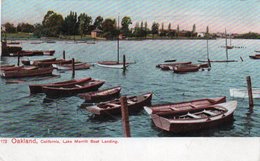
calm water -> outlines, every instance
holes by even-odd
[[[206,59],[206,41],[200,40],[191,40],[167,41],[154,40],[156,41],[124,41],[120,42],[120,47],[121,55],[125,54],[128,61],[136,61],[136,64],[130,66],[124,75],[121,70],[105,68],[94,66],[90,70],[76,71],[76,78],[90,77],[105,80],[106,84],[100,89],[120,85],[123,87],[122,94],[127,95],[136,95],[151,91],[154,93],[152,103],[155,104],[159,103],[176,102],[206,97],[210,97],[227,96],[227,100],[234,100],[229,95],[229,88],[233,88],[246,87],[246,76],[250,75],[252,80],[253,87],[260,87],[260,61],[249,59],[248,55],[253,54],[253,50],[260,50],[260,40],[233,40],[232,43],[237,46],[243,46],[244,48],[229,50],[229,58],[239,61],[235,63],[218,63],[212,64],[212,70],[186,74],[175,74],[171,72],[165,72],[155,68],[155,65],[169,59],[177,59],[177,61],[192,61],[196,64],[198,59]],[[80,98],[76,96],[58,99],[51,101],[46,100],[44,94],[30,95],[29,92],[28,84],[52,82],[66,80],[71,78],[71,72],[62,72],[54,71],[61,77],[52,79],[37,81],[33,78],[27,79],[25,83],[15,84],[7,84],[5,79],[0,79],[0,137],[119,137],[123,136],[120,116],[105,120],[98,120],[93,118],[91,114],[86,111],[79,108],[83,102]],[[59,42],[52,44],[45,43],[36,45],[25,41],[22,43],[23,49],[52,49],[56,50],[55,57],[62,58],[62,51],[65,50],[67,58],[74,58],[86,62],[95,62],[103,60],[116,60],[116,41],[110,41],[98,42],[94,45],[86,44],[69,44],[66,42]],[[260,136],[260,100],[255,99],[255,105],[253,113],[248,110],[248,99],[238,99],[238,107],[234,115],[234,123],[221,127],[194,133],[183,135],[182,136]],[[180,136],[158,130],[153,124],[149,117],[143,111],[136,115],[130,117],[130,121],[132,136],[137,137],[158,137]],[[209,40],[210,59],[221,60],[225,59],[225,50],[219,46],[224,46],[225,40]],[[15,58],[1,58],[2,64],[13,64],[17,62]],[[41,59],[45,57],[33,57],[33,59]],[[244,61],[239,60],[242,57]]]

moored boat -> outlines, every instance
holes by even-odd
[[[162,70],[172,70],[169,68],[174,67],[178,65],[181,65],[192,64],[192,62],[177,62],[175,63],[170,63],[160,64],[156,65],[156,67],[161,69]]]
[[[179,65],[172,67],[170,67],[171,71],[172,69],[174,73],[182,73],[195,72],[199,71],[200,67],[200,65],[190,64],[186,64],[184,65]]]
[[[203,106],[199,108],[196,108],[188,110],[181,110],[177,112],[168,114],[151,114],[151,116],[152,120],[156,127],[165,131],[171,132],[174,133],[181,133],[197,131],[199,130],[212,128],[229,122],[233,120],[233,114],[237,106],[237,101],[231,101],[229,102],[207,106]]]
[[[201,107],[203,106],[207,106],[217,104],[226,102],[226,98],[224,95],[223,97],[209,98],[205,98],[188,101],[175,103],[163,104],[154,105],[149,107],[145,107],[145,111],[149,114],[165,114],[174,113],[177,111],[186,110],[184,109],[188,110]]]
[[[47,97],[52,98],[62,97],[67,96],[75,95],[81,93],[83,93],[91,91],[95,91],[105,83],[105,81],[91,79],[91,80],[86,82],[82,85],[80,85],[76,84],[68,87],[51,87],[45,86],[41,88],[43,88],[43,92],[45,93]]]
[[[6,67],[0,68],[1,71],[11,71],[18,70],[24,68],[24,66],[9,66],[11,67]]]
[[[39,64],[37,63],[46,62],[51,62],[56,60],[56,58],[50,58],[48,59],[37,60],[33,60],[33,61],[28,59],[26,60],[21,60],[22,64],[27,65],[35,65],[35,66]]]
[[[33,94],[37,93],[41,93],[43,92],[43,88],[44,86],[53,87],[68,87],[73,86],[77,84],[78,85],[82,85],[91,80],[91,78],[89,77],[85,78],[74,80],[76,79],[71,80],[58,82],[45,84],[35,84],[29,85],[30,93]]]
[[[32,66],[33,67],[24,67],[20,69],[8,71],[4,71],[1,76],[4,78],[13,78],[30,77],[41,76],[52,75],[53,67],[44,68],[40,68]]]
[[[260,54],[257,54],[253,55],[248,56],[252,59],[260,59]]]
[[[90,69],[91,65],[87,63],[75,63],[74,65],[74,69],[77,70]],[[66,64],[56,65],[55,63],[54,67],[58,68],[56,69],[67,70],[72,70],[73,68],[72,64]]]
[[[121,106],[119,98],[114,100],[110,101],[97,104],[97,105],[86,107],[87,110],[92,113],[98,116],[103,116],[116,115],[120,115],[121,113]],[[127,105],[129,114],[134,113],[136,113],[142,110],[143,108],[143,106],[148,106],[151,104],[152,94],[153,93],[147,93],[142,95],[136,96],[131,96],[127,97]]]
[[[81,97],[81,98],[85,100],[85,102],[98,102],[111,100],[111,99],[119,97],[121,89],[121,87],[117,86],[119,87],[115,87],[107,89],[94,92],[90,92],[78,95]]]
[[[96,63],[97,65],[101,67],[112,68],[122,69],[124,66],[122,62],[112,61],[100,61]],[[130,63],[126,63],[125,66],[127,67],[129,64]]]
[[[230,88],[230,95],[231,97],[244,98],[248,98],[248,90],[245,88],[237,88],[239,89],[235,88]],[[260,98],[260,88],[252,88],[252,92],[253,98]]]

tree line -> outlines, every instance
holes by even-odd
[[[170,22],[167,27],[164,27],[164,23],[160,24],[154,21],[152,25],[149,29],[147,22],[137,22],[133,28],[129,28],[132,23],[132,19],[128,16],[124,16],[121,20],[121,25],[118,24],[119,20],[108,18],[104,19],[102,16],[97,16],[94,21],[92,17],[85,13],[78,14],[72,10],[64,19],[62,15],[57,13],[53,11],[49,11],[44,15],[42,23],[37,23],[33,25],[26,23],[19,23],[16,27],[12,24],[8,22],[3,25],[7,33],[11,33],[22,32],[33,33],[34,36],[39,37],[45,36],[46,37],[58,37],[62,35],[79,35],[82,37],[85,35],[89,35],[92,31],[96,29],[102,32],[102,36],[108,39],[112,39],[117,37],[120,33],[126,37],[130,37],[143,38],[148,36],[146,35],[151,35],[154,37],[155,35],[172,37],[176,37],[180,36],[181,32],[179,25],[173,30]],[[196,27],[194,23],[191,31],[187,31],[181,36],[190,37],[196,37]],[[118,27],[121,26],[121,28]]]

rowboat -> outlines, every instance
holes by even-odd
[[[53,87],[69,87],[77,84],[78,85],[82,85],[87,82],[91,80],[91,78],[89,77],[81,79],[73,80],[75,79],[66,81],[52,83],[44,84],[35,84],[29,85],[30,93],[33,94],[37,93],[41,93],[43,92],[43,88],[44,86]]]
[[[260,50],[255,50],[255,52],[260,52]]]
[[[60,65],[67,64],[71,64],[72,62],[72,60],[57,59],[53,61],[43,62],[39,62],[38,61],[37,66],[43,67],[47,67],[50,66],[54,64]]]
[[[231,101],[229,102],[207,106],[203,106],[199,108],[195,108],[193,109],[176,111],[175,113],[165,114],[152,114],[151,116],[152,120],[156,127],[165,131],[166,131],[174,133],[181,133],[198,131],[199,130],[212,128],[229,122],[233,120],[233,114],[237,106],[237,101]]]
[[[74,69],[77,70],[90,69],[91,65],[86,63],[75,63],[74,65]],[[53,66],[57,68],[57,69],[64,70],[72,70],[73,68],[72,64],[64,64],[58,65],[54,64]]]
[[[22,56],[37,56],[44,55],[48,55],[52,56],[55,52],[55,50],[22,50],[22,51],[15,53],[10,54],[10,56],[19,56],[17,55]]]
[[[97,66],[109,68],[122,69],[124,66],[122,62],[112,61],[100,61],[95,64],[99,65]],[[129,64],[130,63],[126,63],[125,66],[127,67]]]
[[[226,98],[225,96],[223,97],[209,98],[205,98],[188,101],[175,103],[163,104],[154,105],[149,107],[145,107],[145,111],[150,115],[153,114],[168,114],[176,112],[174,111],[185,110],[185,109],[188,110],[195,108],[217,104],[226,102]]]
[[[165,60],[164,62],[175,62],[176,60],[177,59],[173,59],[169,60]]]
[[[52,58],[48,59],[36,60],[32,61],[28,59],[29,60],[21,60],[22,64],[27,65],[38,65],[38,63],[45,62],[51,62],[56,60],[56,58]]]
[[[90,92],[78,95],[81,96],[79,97],[85,100],[85,102],[98,102],[111,100],[111,99],[119,97],[121,89],[121,87],[117,86],[119,87],[115,87],[107,89],[94,92]]]
[[[98,105],[90,106],[86,107],[87,111],[88,111],[98,116],[103,116],[116,115],[120,115],[121,113],[121,106],[119,98],[114,100],[110,101],[97,104]],[[142,110],[143,108],[143,106],[147,106],[151,105],[152,93],[147,93],[142,95],[136,96],[131,96],[127,97],[127,105],[129,114],[134,113],[136,113]]]
[[[91,91],[95,91],[105,83],[105,81],[97,80],[92,79],[92,80],[86,82],[82,85],[75,84],[67,87],[53,87],[43,86],[43,91],[46,95],[47,97],[51,98],[55,98],[59,97],[75,95],[81,93],[83,93]]]
[[[40,68],[32,66],[33,67],[24,67],[21,69],[14,70],[8,71],[4,71],[1,76],[1,77],[6,78],[13,78],[30,77],[39,76],[52,75],[53,67],[44,68]]]
[[[178,62],[174,63],[170,63],[160,64],[156,65],[156,67],[161,69],[162,70],[171,70],[170,67],[174,67],[178,65],[181,65],[192,64],[192,62]]]
[[[230,91],[230,95],[231,97],[244,98],[248,98],[248,90],[245,88],[235,89],[237,88],[231,88]],[[260,88],[252,88],[252,92],[253,98],[260,98]]]
[[[168,67],[172,70],[173,70],[174,73],[184,73],[191,72],[195,72],[199,71],[200,67],[199,65],[190,64],[187,64],[183,65],[179,65],[172,67]]]
[[[3,71],[11,71],[18,70],[24,68],[24,66],[12,66],[8,67],[1,67],[0,70]]]
[[[253,55],[248,56],[252,59],[260,59],[260,54],[257,54]]]

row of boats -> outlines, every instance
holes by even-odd
[[[194,100],[190,101],[175,103],[152,105],[152,92],[148,92],[143,94],[134,96],[127,96],[127,105],[129,114],[134,114],[138,113],[144,109],[151,118],[156,127],[165,131],[176,133],[192,132],[190,131],[205,129],[223,124],[233,120],[233,114],[237,106],[237,102],[235,101],[226,102],[226,97],[208,98]],[[29,86],[31,94],[41,93],[45,93],[47,97],[54,98],[75,95],[77,95],[86,101],[83,103],[90,103],[89,106],[82,107],[96,116],[103,118],[110,116],[121,115],[121,105],[119,99],[121,88],[120,86],[97,91],[106,81],[97,80],[90,78],[84,78],[82,79],[74,80],[45,84],[34,84]]]

